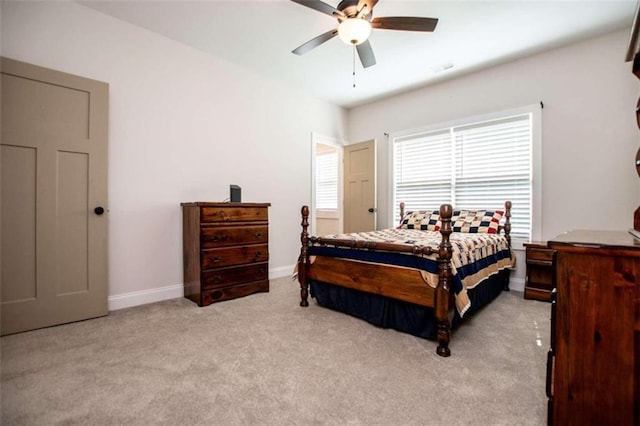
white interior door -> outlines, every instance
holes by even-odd
[[[371,140],[365,142],[344,146],[344,232],[362,232],[375,230],[377,225],[377,200],[376,195],[377,189],[376,184],[377,180],[376,171],[376,140]]]
[[[1,315],[1,335],[107,315],[107,158],[108,84],[2,58],[1,65],[1,88],[2,127],[0,135],[0,225],[1,255],[0,259]]]

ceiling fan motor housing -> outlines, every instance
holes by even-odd
[[[357,6],[359,2],[358,0],[343,0],[338,4],[337,9],[340,11],[348,18],[352,18],[357,16],[359,11]],[[371,8],[367,8],[369,9],[367,14],[361,17],[371,22],[372,17]],[[344,19],[338,16],[338,20],[341,22]]]

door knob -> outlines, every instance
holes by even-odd
[[[104,212],[105,211],[103,207],[99,206],[95,208],[94,211],[96,215],[102,215]]]
[[[368,212],[373,213],[377,210],[374,208],[370,208],[369,207]]]

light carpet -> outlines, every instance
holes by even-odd
[[[300,308],[297,283],[285,278],[271,280],[271,291],[200,308],[186,299],[176,299],[113,312],[107,317],[1,337],[1,425],[325,425],[542,425],[546,423],[545,366],[549,340],[550,304],[522,299],[522,293],[504,292],[494,302],[454,330],[451,341],[452,357],[442,358],[435,354],[436,342],[377,327],[360,320],[319,306],[312,300],[309,308]]]

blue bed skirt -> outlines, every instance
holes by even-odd
[[[315,298],[318,304],[365,320],[379,327],[390,328],[416,336],[432,340],[436,339],[437,325],[433,308],[429,308],[375,294],[366,293],[361,291],[312,280],[310,284],[310,296]],[[471,303],[471,307],[461,319],[456,311],[452,324],[453,328],[461,321],[469,317],[496,298],[503,289],[508,289],[509,275],[510,270],[503,270],[496,274],[491,276],[475,287],[467,290]]]

